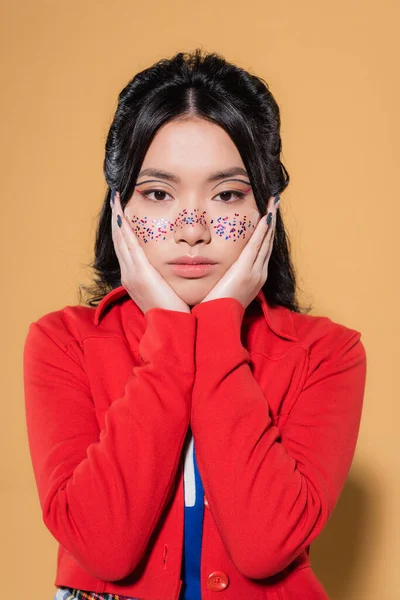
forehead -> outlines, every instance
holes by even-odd
[[[197,118],[183,121],[173,121],[166,124],[157,132],[147,152],[141,167],[141,172],[148,168],[161,169],[176,174],[175,183],[184,182],[189,178],[194,178],[204,180],[217,171],[225,170],[234,167],[243,169],[242,175],[246,175],[245,168],[239,152],[232,140],[221,126]]]

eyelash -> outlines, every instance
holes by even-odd
[[[163,190],[157,189],[151,189],[143,192],[139,192],[141,195],[149,199],[150,201],[160,203],[168,201],[166,200],[155,200],[147,197],[152,193],[155,192],[160,192],[165,194],[169,194]],[[246,195],[245,193],[236,191],[234,190],[226,190],[216,195],[225,194],[232,194],[239,200],[243,199]],[[233,202],[230,200],[226,201],[220,201],[223,203],[227,204]]]

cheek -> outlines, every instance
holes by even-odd
[[[151,241],[165,241],[170,234],[175,232],[187,225],[193,225],[199,223],[206,227],[209,226],[213,236],[229,242],[246,241],[249,239],[257,224],[258,216],[255,211],[250,215],[235,213],[231,215],[220,216],[211,218],[208,223],[205,211],[201,213],[197,210],[190,212],[183,210],[175,220],[171,221],[165,218],[153,219],[147,216],[139,217],[135,215],[129,216],[128,219],[135,234],[144,243]]]
[[[225,240],[235,242],[239,240],[245,240],[249,238],[256,227],[256,223],[249,217],[246,215],[242,215],[236,213],[232,216],[228,216],[218,217],[210,221],[210,224],[216,235]]]
[[[157,219],[151,219],[146,216],[140,218],[134,215],[128,219],[134,232],[140,241],[147,243],[151,241],[165,240],[169,232],[173,231],[172,223],[168,220],[163,218]]]

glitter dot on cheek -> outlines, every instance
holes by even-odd
[[[241,238],[246,239],[246,233],[250,228],[254,229],[255,225],[253,225],[249,219],[248,222],[246,214],[242,219],[238,219],[240,213],[235,213],[231,221],[227,216],[223,217],[219,217],[216,219],[217,225],[213,225],[218,236],[222,237],[223,235],[226,240],[232,239],[234,243]],[[214,219],[210,222],[213,223]]]
[[[156,220],[154,219],[149,222],[147,216],[141,219],[135,216],[131,220],[133,230],[139,239],[141,239],[144,243],[148,243],[150,240],[157,241],[161,238],[164,240],[166,239],[166,235],[168,231],[168,224],[170,224],[170,221],[163,219]]]

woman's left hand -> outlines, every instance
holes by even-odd
[[[202,301],[203,302],[219,298],[231,297],[237,300],[246,308],[256,296],[267,280],[269,259],[271,255],[276,224],[276,215],[279,205],[278,194],[277,196],[278,203],[274,204],[275,197],[271,196],[268,203],[266,216],[261,218],[247,243],[236,260]],[[268,213],[272,213],[272,221],[267,225]]]

